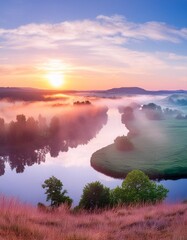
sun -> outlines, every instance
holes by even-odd
[[[54,88],[59,88],[66,84],[66,79],[65,77],[68,70],[68,65],[63,62],[59,59],[49,59],[49,60],[41,64],[41,66],[39,66],[39,70],[40,68],[44,74],[44,79],[48,81],[48,88],[49,86],[49,85]]]
[[[58,88],[62,86],[64,83],[64,75],[61,73],[55,72],[51,72],[47,74],[47,78],[49,82],[54,88]]]

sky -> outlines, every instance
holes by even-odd
[[[136,86],[151,90],[166,89],[187,89],[187,0],[81,0],[0,0],[0,87],[16,87],[53,88],[83,90],[109,89],[116,87],[130,87]]]

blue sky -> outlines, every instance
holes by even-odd
[[[0,14],[1,18],[0,23],[0,27],[15,27],[32,22],[38,23],[45,22],[53,23],[68,20],[84,19],[87,18],[92,19],[99,15],[115,15],[113,14],[123,15],[127,17],[129,21],[142,22],[154,20],[167,23],[177,27],[185,27],[187,23],[187,19],[186,15],[187,9],[187,0],[31,0],[0,0]]]
[[[47,74],[51,76],[55,73],[59,78],[61,74],[66,81],[64,88],[89,89],[100,89],[121,86],[138,86],[151,89],[161,88],[166,89],[187,88],[187,16],[187,0],[89,0],[0,0],[0,86],[16,86],[51,87],[47,82]]]

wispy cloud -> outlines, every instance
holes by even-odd
[[[101,15],[93,20],[88,19],[76,21],[69,21],[53,24],[46,23],[44,24],[37,24],[33,23],[13,29],[0,29],[0,46],[2,52],[0,62],[0,70],[1,74],[6,74],[10,72],[17,74],[23,74],[29,71],[36,74],[40,74],[45,71],[45,62],[51,59],[61,59],[65,67],[64,71],[71,73],[75,76],[75,74],[82,74],[82,76],[89,78],[89,74],[95,73],[108,75],[115,74],[123,76],[126,74],[139,75],[149,75],[169,71],[173,76],[172,72],[176,71],[174,75],[180,74],[181,79],[184,79],[186,72],[187,56],[174,53],[171,51],[163,52],[159,49],[139,50],[133,48],[135,42],[137,44],[164,43],[169,43],[178,46],[185,43],[187,39],[187,28],[176,28],[165,23],[152,21],[153,22],[137,23],[131,22],[122,16],[105,16]]]
[[[93,45],[93,43],[98,44],[105,42],[120,45],[133,40],[143,41],[148,40],[162,41],[166,41],[176,43],[187,39],[187,29],[177,29],[173,27],[169,26],[164,23],[156,22],[148,22],[140,24],[129,22],[123,17],[118,15],[110,17],[104,16],[99,16],[94,20],[71,21],[67,22],[63,22],[55,24],[30,24],[19,27],[15,29],[0,29],[0,37],[6,40],[3,44],[13,48],[26,48],[30,47],[37,48],[53,48],[57,47],[62,44],[76,45],[85,46]]]

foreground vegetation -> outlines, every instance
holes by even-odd
[[[91,213],[83,212],[76,213],[69,210],[63,205],[55,211],[43,211],[36,208],[20,204],[14,200],[12,200],[1,197],[0,200],[0,239],[7,240],[72,240],[120,240],[124,239],[129,240],[135,240],[133,239],[144,240],[148,239],[155,240],[187,240],[187,204],[161,205],[134,207],[115,208],[98,213],[98,212]]]
[[[160,184],[158,185],[154,182],[149,179],[142,171],[138,170],[134,170],[129,172],[126,178],[122,183],[121,187],[118,186],[112,190],[106,187],[98,181],[87,184],[84,188],[79,204],[80,205],[75,208],[80,210],[83,209],[93,211],[97,209],[110,208],[121,205],[131,206],[134,205],[147,204],[145,203],[153,204],[160,203],[167,197],[168,190]],[[46,201],[50,201],[50,207],[54,208],[58,208],[60,205],[65,204],[70,207],[73,201],[70,197],[66,195],[68,193],[67,190],[63,190],[63,186],[62,182],[58,179],[53,176],[48,179],[47,178],[42,186],[46,191]],[[43,208],[47,207],[43,204],[38,202],[38,206]]]

